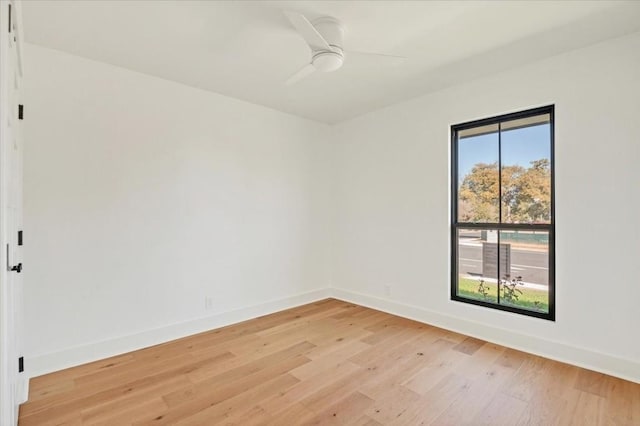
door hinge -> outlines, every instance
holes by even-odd
[[[24,371],[24,357],[20,356],[18,360],[18,372],[20,373]]]
[[[11,33],[12,29],[12,6],[10,2],[8,5],[8,32]]]
[[[21,273],[23,268],[22,263],[18,263],[17,265],[12,266],[10,265],[9,254],[9,244],[7,244],[6,247],[6,263],[7,271],[15,271],[13,272]]]
[[[22,246],[23,244],[23,231],[21,230],[19,231],[18,232],[18,239],[17,244],[18,246]]]
[[[19,103],[18,114],[18,119],[23,120],[24,116],[24,105],[20,104]]]

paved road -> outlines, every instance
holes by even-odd
[[[524,282],[548,285],[548,254],[544,252],[521,249],[516,249],[511,247],[511,276],[521,275]],[[477,243],[462,243],[459,247],[459,255],[460,259],[459,268],[459,273],[482,274],[482,246]]]

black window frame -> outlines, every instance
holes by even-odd
[[[529,316],[549,320],[555,322],[555,198],[555,104],[545,106],[458,124],[451,126],[451,249],[451,300]],[[550,121],[550,175],[551,180],[550,197],[550,220],[548,224],[539,224],[501,223],[502,217],[498,217],[499,223],[458,222],[458,132],[476,127],[499,124],[506,121],[525,118],[549,113]],[[511,306],[458,296],[458,233],[459,229],[487,229],[500,231],[513,229],[542,230],[548,232],[548,267],[549,271],[548,292],[548,312],[539,312]],[[499,182],[499,205],[502,206],[502,186]],[[502,170],[501,155],[499,151],[498,170]],[[501,151],[500,137],[497,150]]]

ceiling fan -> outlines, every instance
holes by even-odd
[[[344,28],[336,18],[325,16],[310,21],[302,14],[291,11],[285,11],[284,13],[291,23],[308,45],[311,51],[311,62],[296,72],[286,80],[285,85],[289,86],[307,77],[316,71],[327,72],[332,72],[341,68],[345,60],[345,54],[350,57],[359,56],[375,57],[382,61],[398,63],[406,59],[406,57],[367,52],[345,51],[343,47]]]

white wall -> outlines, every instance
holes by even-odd
[[[334,286],[339,297],[413,317],[484,338],[640,381],[640,220],[640,33],[569,53],[392,106],[336,126],[334,130],[337,170],[334,254]],[[449,301],[449,237],[449,137],[450,125],[549,104],[556,104],[556,255],[557,321],[551,322]],[[391,297],[384,296],[383,285],[392,285]]]
[[[34,375],[169,339],[322,297],[329,285],[325,217],[328,186],[325,182],[328,126],[186,86],[28,44],[26,51],[26,69],[25,252],[27,366]],[[205,297],[212,297],[212,309],[205,310]]]
[[[640,381],[640,344],[636,329],[640,321],[640,221],[639,169],[640,151],[640,33],[458,86],[374,112],[332,128],[192,88],[34,46],[27,47],[25,184],[27,365],[36,374],[180,336],[329,295],[350,300],[511,346]],[[557,321],[551,322],[449,301],[449,125],[552,103],[556,105]],[[204,310],[204,297],[214,296],[214,309]],[[384,296],[383,285],[391,285],[391,296]]]

